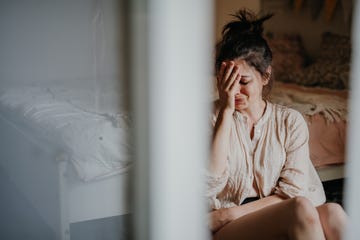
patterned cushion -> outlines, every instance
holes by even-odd
[[[322,35],[321,48],[321,52],[319,58],[319,60],[330,60],[333,62],[342,63],[346,63],[350,61],[351,53],[351,48],[350,37],[336,34],[328,32],[326,32]]]
[[[289,71],[282,71],[280,76],[276,76],[276,80],[295,83],[306,86],[316,86],[334,89],[348,89],[349,85],[350,58],[351,56],[351,46],[349,37],[326,32],[322,36],[320,56],[316,59],[314,63],[302,69],[292,69]]]
[[[304,54],[304,50],[302,42],[300,35],[296,34],[275,34],[269,33],[266,35],[266,39],[273,53],[273,59],[272,64],[273,72],[275,79],[280,80],[285,76],[292,72],[302,70],[305,64],[306,58]]]
[[[350,66],[349,63],[342,63],[342,64],[330,61],[317,61],[317,62],[304,69],[303,71],[289,73],[289,74],[283,78],[287,78],[287,82],[291,82],[306,86],[316,86],[334,89],[346,89],[349,87],[349,83],[348,83]]]

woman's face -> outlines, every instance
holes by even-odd
[[[240,87],[238,92],[235,96],[235,109],[240,112],[245,110],[249,108],[262,101],[262,91],[264,86],[268,84],[268,79],[263,78],[259,72],[255,68],[248,65],[245,60],[240,59],[236,59],[238,60],[233,60],[236,65],[240,67],[240,76],[241,74]]]

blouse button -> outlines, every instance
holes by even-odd
[[[316,190],[315,187],[309,187],[309,191],[312,192],[314,192]]]

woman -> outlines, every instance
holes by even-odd
[[[214,116],[214,129],[208,177],[208,197],[211,209],[210,215],[211,221],[210,226],[214,239],[317,239],[341,239],[347,217],[339,204],[331,203],[324,204],[325,198],[323,187],[309,157],[308,136],[307,126],[301,114],[295,110],[271,103],[264,99],[271,89],[271,67],[272,53],[262,35],[263,30],[262,23],[271,17],[271,14],[258,19],[247,10],[240,10],[235,16],[237,20],[229,23],[224,27],[222,40],[218,43],[216,59],[217,86],[219,93],[219,99]]]

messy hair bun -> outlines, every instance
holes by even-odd
[[[235,14],[230,15],[238,19],[236,21],[232,21],[226,24],[224,27],[222,32],[224,41],[225,40],[231,40],[231,38],[241,35],[241,34],[246,35],[246,34],[251,35],[255,35],[262,36],[263,30],[263,22],[267,20],[273,16],[273,14],[268,14],[262,17],[257,19],[256,15],[249,11],[250,10],[241,9]]]
[[[222,40],[216,44],[216,57],[215,66],[216,74],[219,70],[222,62],[229,60],[242,59],[246,61],[248,65],[253,67],[264,77],[269,78],[267,70],[271,63],[272,59],[272,53],[266,41],[263,37],[263,23],[274,15],[268,14],[261,17],[258,17],[249,10],[241,9],[232,16],[236,18],[236,20],[230,22],[225,25],[222,32]],[[271,90],[269,89],[264,89],[264,96]],[[270,83],[268,88],[271,88],[271,81]]]

